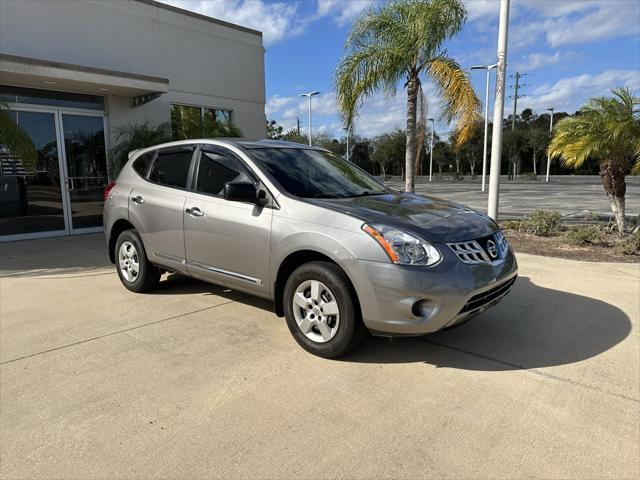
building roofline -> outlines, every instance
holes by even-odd
[[[28,65],[44,67],[57,68],[65,70],[105,75],[158,83],[169,85],[170,79],[141,74],[132,73],[82,65],[71,64],[60,62],[6,54],[0,52],[0,62],[15,62]],[[147,1],[145,0],[136,0],[139,1]]]
[[[159,8],[183,15],[189,16],[195,18],[212,23],[241,31],[262,37],[262,32],[258,30],[253,29],[215,18],[201,14],[154,0],[134,0],[138,2],[146,4],[153,7]]]

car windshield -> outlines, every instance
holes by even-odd
[[[280,185],[288,193],[298,197],[309,198],[342,198],[386,194],[390,192],[384,185],[353,164],[329,152],[308,149],[294,148],[261,148],[250,151],[252,156]]]

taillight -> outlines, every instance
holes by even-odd
[[[114,181],[106,185],[103,191],[103,199],[105,202],[108,198],[111,190],[116,186],[116,182]]]

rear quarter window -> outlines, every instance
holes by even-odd
[[[179,147],[159,150],[151,168],[148,179],[153,182],[166,186],[184,189],[186,189],[189,170],[193,154],[193,147]]]
[[[134,161],[132,166],[135,172],[142,177],[145,178],[149,169],[152,160],[156,152],[152,151],[144,154],[140,156]]]

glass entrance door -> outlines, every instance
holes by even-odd
[[[64,148],[66,187],[69,203],[69,228],[73,231],[102,227],[103,197],[103,190],[107,182],[107,168],[103,116],[97,116],[61,113],[62,135],[64,142]]]
[[[4,146],[0,144],[0,236],[32,235],[37,236],[44,232],[57,232],[61,234],[66,233],[65,212],[65,196],[60,165],[60,150],[58,142],[58,121],[56,113],[48,112],[22,111],[7,111],[11,117],[31,139],[38,155],[33,159],[24,159],[12,156]]]
[[[11,118],[33,142],[37,155],[32,159],[23,159],[12,156],[7,148],[0,144],[0,241],[98,231],[102,228],[103,190],[107,182],[107,167],[104,130],[104,119],[101,114],[79,113],[57,109],[49,109],[28,106],[7,110]]]

